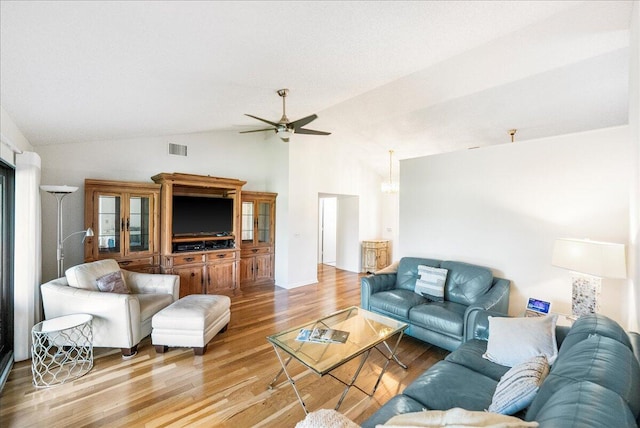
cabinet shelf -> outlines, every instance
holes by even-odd
[[[173,243],[197,242],[208,241],[230,240],[234,240],[236,238],[232,235],[224,236],[212,236],[204,235],[202,236],[196,235],[192,236],[187,236],[173,237],[172,240]]]

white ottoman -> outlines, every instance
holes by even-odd
[[[203,355],[206,350],[208,342],[220,331],[225,332],[230,319],[230,298],[222,295],[195,295],[186,296],[155,314],[152,319],[152,341],[157,353],[163,353],[170,347],[193,347],[195,355]]]

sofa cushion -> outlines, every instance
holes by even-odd
[[[616,393],[600,385],[590,382],[584,381],[580,383],[564,384],[547,400],[544,406],[534,412],[530,409],[524,419],[530,421],[535,420],[542,426],[569,428],[592,427],[604,427],[627,428],[637,427],[632,414],[624,400]]]
[[[376,293],[370,296],[369,302],[371,310],[385,314],[389,314],[396,317],[400,317],[405,320],[409,321],[409,312],[412,307],[426,302],[425,298],[414,293],[413,290],[399,289],[385,291]]]
[[[570,330],[562,342],[559,352],[560,355],[576,344],[586,339],[593,334],[595,334],[616,340],[631,348],[631,344],[628,335],[620,325],[611,319],[597,314],[589,314],[581,317],[575,321]]]
[[[416,282],[419,276],[418,271],[418,266],[422,265],[434,267],[440,267],[440,261],[433,259],[427,259],[411,257],[404,257],[399,261],[398,270],[396,278],[396,289],[401,289],[414,291]]]
[[[483,340],[476,339],[472,339],[460,345],[458,349],[445,357],[446,361],[461,365],[491,378],[498,382],[509,369],[508,367],[494,363],[481,356],[486,352],[487,342]]]
[[[382,425],[395,415],[421,411],[425,409],[424,404],[405,395],[400,394],[393,397],[387,402],[375,413],[367,420],[361,424],[361,428],[374,428],[378,425]]]
[[[488,410],[490,412],[512,415],[528,407],[533,400],[541,384],[547,376],[549,372],[549,365],[545,356],[537,356],[525,362],[512,367],[501,379],[497,386],[493,396],[492,402]]]
[[[445,269],[432,267],[423,265],[419,265],[418,270],[419,277],[416,282],[415,292],[433,302],[440,302],[444,301],[444,289],[448,270]]]
[[[460,262],[449,261],[445,261],[441,263],[440,267],[448,270],[447,280],[445,288],[445,299],[457,303],[463,304],[467,306],[473,304],[478,298],[486,293],[492,285],[493,275],[489,269],[483,267]]]
[[[521,318],[489,317],[489,338],[486,353],[482,356],[493,362],[510,367],[521,363],[533,357],[540,355],[545,355],[549,364],[553,364],[557,356],[557,345],[555,335],[557,315],[552,316]]]
[[[158,312],[172,303],[174,298],[169,294],[137,294],[136,296],[140,305],[140,318],[141,322],[151,318]]]
[[[576,344],[562,354],[562,358],[558,359],[526,415],[534,417],[559,390],[572,383],[586,382],[593,382],[618,394],[623,400],[627,402],[632,413],[636,418],[640,412],[640,367],[631,350],[615,339],[594,335]],[[592,396],[593,402],[600,399],[596,396]]]
[[[65,275],[69,286],[84,289],[95,291],[99,291],[96,281],[99,278],[113,272],[120,271],[120,267],[116,261],[112,259],[106,259],[93,262],[81,264],[70,268],[65,271]]]
[[[446,301],[442,302],[431,302],[417,305],[410,309],[409,314],[409,319],[411,323],[424,328],[459,338],[462,337],[466,306],[456,303]]]
[[[491,403],[494,392],[498,382],[486,376],[462,366],[446,361],[440,361],[434,365],[410,384],[402,393],[413,399],[420,402],[428,409],[445,410],[456,407],[460,407],[469,410],[486,410]]]

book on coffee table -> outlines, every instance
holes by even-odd
[[[298,341],[302,341],[320,343],[345,343],[349,335],[348,331],[325,328],[316,328],[312,329],[301,329],[296,339]]]

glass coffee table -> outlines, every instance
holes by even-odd
[[[396,351],[407,324],[354,306],[334,313],[319,319],[268,337],[266,338],[272,345],[282,368],[268,386],[271,390],[281,375],[285,374],[305,412],[308,412],[294,381],[287,370],[288,364],[294,359],[319,376],[329,375],[346,386],[335,408],[339,408],[350,388],[354,387],[369,396],[374,394],[389,363],[392,359],[403,368],[408,368],[396,357]],[[373,348],[381,353],[386,359],[372,391],[369,393],[354,384]],[[345,343],[321,343],[297,340],[300,330],[314,330],[315,328],[339,330],[348,333]],[[346,382],[331,374],[332,371],[357,357],[360,357],[359,365],[351,379]],[[377,347],[382,344],[387,351],[385,353]],[[387,342],[396,337],[391,347]]]

